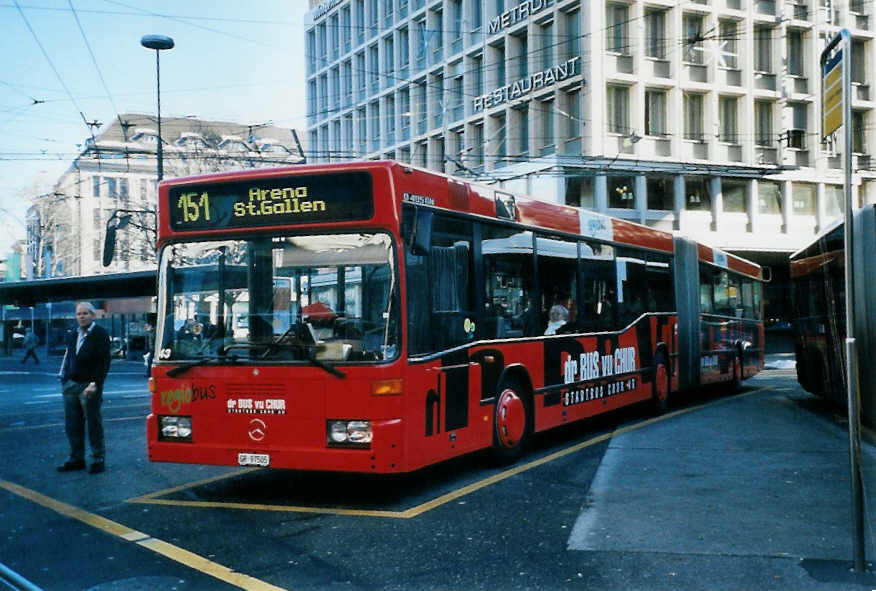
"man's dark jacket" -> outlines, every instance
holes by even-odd
[[[101,392],[103,384],[109,369],[111,359],[108,333],[100,326],[95,324],[87,335],[78,353],[76,351],[79,329],[69,332],[66,341],[66,352],[62,369],[62,383],[72,379],[77,382],[95,382]]]

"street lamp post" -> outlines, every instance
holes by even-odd
[[[174,42],[172,38],[164,35],[144,35],[141,39],[141,45],[148,49],[154,49],[156,54],[157,103],[158,142],[157,151],[157,173],[158,181],[163,180],[163,151],[161,131],[160,89],[160,65],[159,54],[161,50],[168,50],[174,48]]]

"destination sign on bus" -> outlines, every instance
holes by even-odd
[[[195,230],[362,220],[369,219],[373,214],[372,181],[369,173],[354,171],[349,173],[294,176],[261,179],[254,178],[238,182],[176,186],[169,189],[169,210],[171,227],[175,230]]]

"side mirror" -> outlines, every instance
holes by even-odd
[[[106,231],[105,238],[102,261],[104,267],[108,267],[112,262],[114,255],[116,232],[116,226],[111,226],[108,224]]]
[[[116,231],[125,227],[129,224],[131,218],[131,214],[120,214],[116,210],[107,222],[102,262],[104,267],[108,267],[111,263],[113,259],[116,239]]]
[[[424,255],[428,253],[431,245],[431,239],[433,220],[433,212],[416,209],[412,232],[409,241],[409,246],[413,254],[420,256]]]

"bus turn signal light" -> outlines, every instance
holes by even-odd
[[[377,396],[381,396],[402,395],[402,379],[391,379],[389,380],[381,380],[372,382],[372,395]]]

